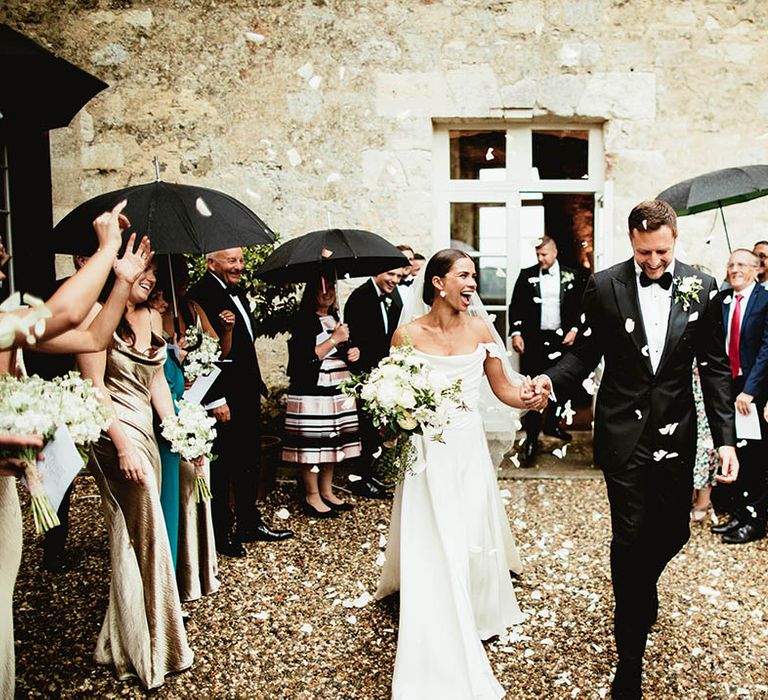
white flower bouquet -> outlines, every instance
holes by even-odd
[[[17,435],[40,434],[45,442],[50,440],[58,427],[64,425],[69,429],[81,455],[86,459],[87,446],[98,439],[101,431],[109,426],[111,418],[107,410],[99,403],[97,390],[88,381],[81,378],[75,372],[50,382],[37,377],[17,378],[6,375],[0,378],[0,432]],[[38,448],[26,447],[2,450],[2,456],[19,458],[24,464],[24,478],[31,497],[31,504],[36,533],[41,534],[60,524],[56,513],[44,488],[43,482],[37,468]]]
[[[220,358],[220,346],[218,341],[208,334],[193,326],[187,328],[185,336],[187,343],[188,352],[185,359],[183,368],[186,380],[193,381],[199,377],[207,376],[214,369],[214,362]]]
[[[368,375],[355,376],[340,385],[344,393],[359,400],[363,411],[368,414],[384,439],[384,447],[376,463],[377,470],[384,481],[401,481],[415,463],[416,452],[410,436],[427,432],[432,440],[442,442],[442,431],[448,424],[451,411],[466,408],[460,398],[461,378],[451,384],[445,375],[433,369],[428,362],[416,356],[412,345],[406,344],[394,348]]]
[[[172,451],[177,453],[184,459],[194,464],[196,469],[195,490],[195,502],[199,503],[211,499],[211,492],[203,470],[203,457],[212,460],[211,451],[213,442],[216,436],[215,419],[209,416],[206,410],[198,404],[188,402],[182,399],[178,403],[179,414],[166,417],[162,423],[162,436],[170,443]]]

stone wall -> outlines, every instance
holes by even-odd
[[[432,118],[501,118],[503,110],[530,110],[533,118],[604,122],[605,175],[613,184],[613,257],[620,260],[627,252],[623,221],[630,206],[679,180],[715,168],[768,161],[767,3],[760,0],[401,0],[227,1],[157,0],[150,3],[127,0],[6,0],[0,19],[108,82],[111,87],[92,101],[68,127],[52,133],[55,220],[89,195],[153,178],[152,157],[160,159],[163,178],[222,189],[243,200],[286,238],[331,223],[372,229],[397,242],[407,240],[426,253],[432,249]],[[722,272],[725,251],[721,226],[712,212],[681,220],[681,241],[686,257]],[[768,198],[726,210],[734,245],[745,245],[768,236]]]

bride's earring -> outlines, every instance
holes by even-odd
[[[446,290],[441,290],[439,294],[441,296],[439,297],[445,298],[447,295],[445,291]]]

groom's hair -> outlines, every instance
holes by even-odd
[[[450,271],[456,261],[466,258],[473,259],[470,255],[463,251],[453,248],[439,250],[431,257],[426,266],[424,275],[424,286],[422,298],[425,304],[430,306],[434,303],[435,288],[431,281],[434,276],[443,277]]]
[[[674,208],[663,200],[646,200],[636,205],[629,214],[628,221],[628,232],[631,236],[634,230],[641,232],[648,232],[655,231],[665,225],[670,227],[675,237],[677,236],[677,217]]]

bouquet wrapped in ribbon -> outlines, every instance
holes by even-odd
[[[416,451],[410,436],[428,434],[431,440],[442,442],[442,430],[448,425],[450,413],[458,408],[465,408],[460,398],[461,378],[451,384],[445,375],[433,369],[426,360],[417,357],[411,344],[396,346],[368,375],[354,376],[341,385],[342,391],[359,401],[363,411],[368,414],[384,440],[382,451],[376,462],[376,470],[384,481],[401,481],[410,470],[416,460]]]
[[[200,377],[207,376],[214,369],[214,364],[220,357],[220,343],[207,333],[202,331],[196,327],[192,326],[187,328],[185,336],[187,348],[187,354],[185,358],[183,367],[185,378],[191,382]]]
[[[87,462],[87,449],[111,423],[111,417],[108,411],[100,404],[97,391],[88,380],[84,380],[74,372],[52,381],[45,381],[38,377],[16,378],[7,375],[0,377],[0,432],[16,435],[40,434],[45,442],[49,441],[60,426],[66,426],[83,458]],[[3,450],[3,456],[19,458],[24,464],[24,479],[31,496],[31,504],[36,533],[41,534],[60,524],[37,467],[38,448],[25,447]]]
[[[196,470],[195,489],[195,502],[199,503],[211,499],[211,492],[204,471],[204,459],[212,460],[211,451],[216,432],[214,427],[216,420],[208,415],[207,411],[198,404],[188,402],[182,399],[178,403],[178,414],[165,417],[162,423],[162,436],[171,444],[171,450],[194,465]]]

